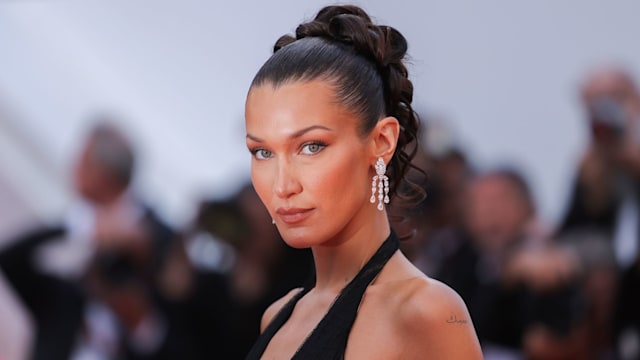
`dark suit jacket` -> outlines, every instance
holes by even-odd
[[[45,360],[68,359],[72,350],[76,335],[81,324],[84,301],[83,289],[77,283],[50,275],[40,271],[34,263],[34,254],[37,248],[45,244],[63,239],[66,234],[66,229],[62,226],[52,226],[33,229],[13,240],[11,245],[0,253],[0,268],[4,273],[8,281],[33,317],[35,322],[35,342],[32,354],[32,358],[36,360]]]
[[[42,226],[29,230],[8,242],[11,244],[0,252],[0,267],[8,281],[33,317],[35,324],[35,340],[32,352],[32,360],[68,360],[73,350],[76,339],[83,325],[84,307],[86,300],[85,287],[81,279],[75,280],[64,279],[44,272],[37,267],[35,256],[37,250],[44,245],[63,240],[69,231],[63,224],[51,226]],[[152,262],[148,273],[157,274],[165,261],[175,238],[175,232],[168,226],[149,208],[145,208],[142,221],[148,226],[152,243]],[[150,283],[150,291],[156,300],[161,302],[161,295],[157,293],[155,283]]]

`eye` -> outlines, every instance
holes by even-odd
[[[318,153],[323,150],[326,146],[324,143],[318,142],[312,142],[303,145],[301,152],[302,153],[306,155],[313,155]]]
[[[256,149],[252,149],[251,152],[256,159],[261,160],[265,160],[273,157],[273,153],[270,151],[262,148],[258,148]]]

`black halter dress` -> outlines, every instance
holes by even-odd
[[[392,230],[390,235],[350,283],[345,286],[325,315],[295,353],[292,359],[298,360],[329,359],[343,359],[349,333],[357,315],[357,311],[366,289],[379,273],[391,257],[399,249],[399,239]],[[260,336],[245,359],[254,360],[260,359],[272,338],[291,316],[296,304],[312,287],[308,287],[297,293],[279,312]]]

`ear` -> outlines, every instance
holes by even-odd
[[[398,120],[394,117],[385,117],[379,121],[371,132],[373,149],[372,154],[372,159],[371,163],[374,164],[378,157],[382,157],[387,164],[389,163],[396,149],[399,135],[400,127]]]

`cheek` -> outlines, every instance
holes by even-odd
[[[344,205],[353,203],[355,201],[361,201],[363,197],[367,196],[367,201],[370,190],[370,179],[368,179],[368,169],[363,161],[358,158],[342,156],[343,157],[334,157],[325,162],[321,172],[315,171],[306,175],[307,190],[313,191],[314,198],[324,202],[329,202],[339,208],[344,208]]]
[[[256,165],[252,162],[251,169],[251,177],[254,188],[260,199],[267,209],[270,209],[270,201],[272,192],[271,190],[272,188],[271,179],[268,175],[267,171],[262,167]]]

